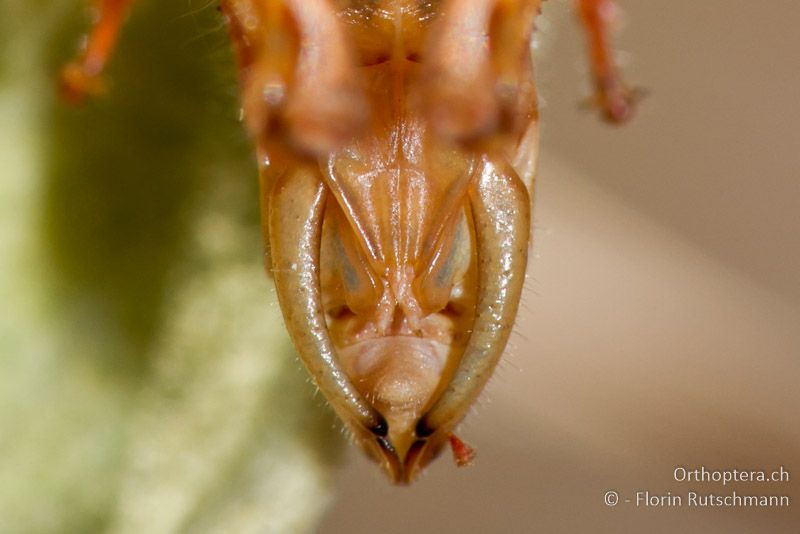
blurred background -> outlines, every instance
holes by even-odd
[[[629,80],[649,92],[633,122],[623,128],[607,127],[579,103],[590,94],[582,38],[566,1],[547,1],[540,25],[538,75],[543,103],[542,151],[536,189],[534,248],[522,310],[507,356],[460,434],[479,452],[475,466],[459,470],[444,456],[411,488],[392,488],[370,462],[344,443],[337,426],[306,381],[288,346],[270,287],[260,265],[255,171],[246,140],[236,119],[236,86],[223,26],[211,3],[186,0],[165,4],[142,0],[130,22],[110,74],[110,95],[77,110],[66,110],[53,98],[52,73],[71,52],[87,19],[81,1],[0,1],[0,313],[0,532],[618,532],[798,532],[797,482],[719,485],[674,481],[674,468],[800,470],[800,212],[800,33],[800,4],[786,0],[760,3],[742,0],[619,2],[625,13],[616,40]],[[636,508],[636,494],[730,493],[789,495],[789,508]],[[615,508],[604,505],[604,494],[613,490],[623,499]]]

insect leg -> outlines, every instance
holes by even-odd
[[[626,86],[619,73],[618,68],[613,58],[613,54],[609,40],[610,27],[618,8],[613,0],[577,0],[577,6],[580,18],[587,35],[592,69],[596,91],[596,105],[601,109],[606,120],[615,123],[621,123],[627,120],[633,114],[636,94]]]
[[[535,119],[535,90],[531,64],[530,39],[534,21],[540,6],[540,0],[449,0],[443,7],[444,16],[439,19],[438,27],[432,30],[427,52],[426,103],[430,119],[435,130],[442,137],[474,144],[493,139],[502,142],[498,137],[509,137],[518,142],[531,120]]]
[[[288,330],[301,359],[315,382],[341,419],[351,422],[353,426],[380,438],[387,436],[388,426],[384,419],[358,392],[338,361],[327,327],[323,311],[320,283],[320,243],[324,210],[328,193],[319,176],[319,172],[308,165],[284,174],[277,179],[269,198],[269,240],[271,245],[273,270],[276,290]]]
[[[277,178],[288,169],[324,155],[334,146],[351,134],[363,118],[364,105],[347,42],[335,13],[327,0],[221,0],[220,7],[226,20],[238,64],[243,118],[255,146],[260,167],[262,188],[268,198],[262,204],[262,226],[267,236],[270,206],[268,196]],[[271,244],[266,240],[265,252],[267,267],[271,266]]]
[[[311,157],[324,156],[344,141],[349,139],[364,120],[366,106],[349,42],[334,9],[327,0],[222,0],[221,7],[228,21],[232,40],[239,60],[244,116],[250,134],[259,145],[277,144],[278,148],[270,153],[270,159],[292,152]]]
[[[448,436],[457,423],[462,419],[483,388],[502,354],[515,319],[525,277],[530,223],[529,195],[525,186],[510,165],[493,161],[485,157],[482,170],[470,194],[477,249],[478,277],[477,303],[472,333],[456,370],[446,389],[418,424],[416,432],[420,438],[426,438],[436,433],[440,436]]]
[[[104,88],[101,77],[104,69],[115,47],[121,27],[127,14],[129,6],[134,0],[96,0],[97,17],[87,37],[85,46],[75,59],[63,67],[59,78],[61,94],[68,102],[79,103],[88,95],[95,95],[101,92]]]

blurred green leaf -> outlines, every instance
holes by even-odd
[[[314,393],[292,351],[262,265],[256,172],[250,149],[238,123],[235,78],[223,24],[211,3],[139,1],[110,70],[111,93],[76,109],[63,107],[54,96],[54,72],[71,54],[88,19],[83,3],[75,0],[19,2],[0,0],[0,118],[4,132],[0,137],[0,291],[0,532],[302,532],[312,528],[330,496],[329,471],[337,456],[339,438],[333,417]]]

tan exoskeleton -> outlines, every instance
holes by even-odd
[[[525,275],[530,229],[531,192],[538,144],[538,114],[530,42],[540,0],[222,0],[221,5],[238,58],[244,118],[261,164],[262,217],[268,269],[274,278],[285,321],[297,351],[315,382],[362,448],[381,463],[395,482],[408,483],[450,441],[459,464],[468,463],[473,452],[452,433],[483,389],[506,345],[516,315]],[[590,37],[598,102],[606,118],[619,123],[631,113],[632,93],[621,83],[609,53],[606,28],[613,5],[611,0],[578,0],[578,7]],[[130,0],[101,0],[99,19],[82,55],[62,72],[63,92],[75,101],[95,88]]]

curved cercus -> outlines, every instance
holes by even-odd
[[[425,438],[435,433],[448,434],[465,415],[484,387],[504,350],[514,323],[525,277],[530,230],[530,210],[528,191],[510,165],[497,163],[485,158],[479,176],[469,192],[476,238],[478,277],[477,300],[473,330],[458,366],[445,390],[419,422],[417,428],[418,437]]]
[[[379,436],[385,436],[388,428],[384,419],[358,392],[340,365],[327,328],[322,306],[319,273],[320,242],[327,191],[317,174],[309,168],[301,168],[294,172],[284,174],[275,183],[270,199],[269,236],[276,291],[288,330],[301,359],[317,385],[339,416],[346,421],[350,421]]]

